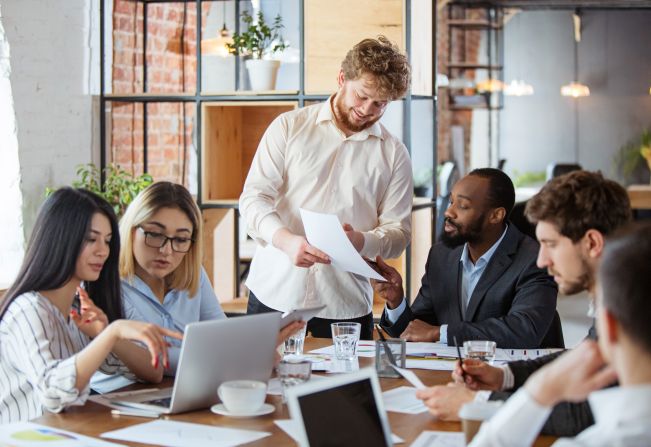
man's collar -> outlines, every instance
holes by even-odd
[[[335,95],[335,93],[328,98],[328,100],[322,103],[316,119],[316,123],[319,124],[325,121],[332,121],[333,125],[337,126],[332,107]],[[354,134],[347,138],[358,140],[364,140],[368,138],[368,136],[373,136],[383,140],[384,138],[379,122],[376,122],[370,127]]]
[[[481,256],[473,266],[471,259],[470,261],[468,244],[465,242],[461,255],[460,260],[463,264],[464,270],[468,271],[474,267],[483,264],[487,264],[490,260],[501,243],[505,237],[507,233],[509,226],[507,224],[500,238]]]

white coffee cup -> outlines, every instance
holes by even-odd
[[[259,410],[263,405],[266,395],[267,384],[261,381],[247,380],[234,380],[221,383],[217,391],[219,397],[226,409],[233,414],[250,414]]]

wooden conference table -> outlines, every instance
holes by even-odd
[[[150,421],[148,418],[112,415],[109,408],[90,402],[81,407],[72,407],[60,414],[47,414],[33,421],[40,424],[63,429],[94,437],[98,437],[102,433]],[[282,404],[280,396],[267,395],[266,402],[276,406],[276,411],[266,416],[244,419],[236,419],[211,413],[208,409],[165,417],[173,420],[242,429],[271,432],[273,434],[247,446],[296,446],[295,442],[272,421],[279,419],[289,419],[289,414],[286,406]],[[399,413],[387,412],[392,432],[405,440],[405,446],[409,445],[425,430],[452,431],[461,431],[460,423],[439,421],[428,413],[414,415]],[[426,385],[444,384],[450,381],[450,373],[442,371],[414,370]],[[330,345],[331,339],[318,339],[307,337],[305,343],[305,350],[308,351]],[[382,389],[387,390],[401,386],[411,386],[403,379],[380,379]],[[536,446],[550,446],[556,438],[540,436],[536,442]],[[374,358],[359,358],[360,367],[373,366]],[[119,443],[132,446],[141,446],[145,444],[116,441]],[[161,386],[172,386],[172,380],[167,378]],[[136,387],[147,387],[141,384]]]

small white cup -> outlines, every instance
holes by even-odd
[[[217,392],[220,399],[228,411],[233,414],[250,414],[259,410],[263,405],[266,395],[267,385],[263,382],[251,380],[235,380],[224,382],[220,385]]]

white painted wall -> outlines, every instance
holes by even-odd
[[[651,11],[584,11],[582,40],[579,44],[579,79],[590,87],[591,97],[575,99],[560,97],[560,86],[571,81],[573,76],[573,33],[571,11],[532,11],[520,13],[509,22],[505,29],[505,79],[522,78],[534,85],[535,95],[527,97],[506,97],[500,124],[500,156],[508,159],[506,170],[510,173],[515,169],[521,171],[541,171],[551,162],[579,162],[584,168],[602,171],[605,175],[616,177],[612,167],[612,159],[617,150],[631,138],[638,136],[645,127],[651,127],[651,76]]]
[[[11,84],[15,110],[23,202],[24,231],[26,235],[30,233],[38,208],[42,202],[45,187],[68,185],[75,177],[75,169],[78,164],[90,162],[92,158],[93,128],[97,126],[97,110],[93,106],[92,93],[97,93],[98,47],[98,0],[2,0],[2,19],[11,52]]]
[[[11,68],[10,63],[10,48],[5,35],[3,24],[2,8],[0,4],[0,154],[1,158],[0,171],[0,230],[3,235],[0,239],[0,289],[5,289],[9,286],[16,274],[24,254],[23,246],[24,240],[22,229],[22,198],[20,190],[20,176],[18,158],[18,144],[16,132],[16,124],[12,91],[10,81]]]

